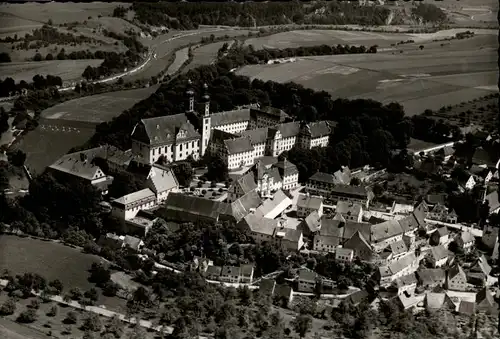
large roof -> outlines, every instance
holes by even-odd
[[[254,145],[266,143],[268,135],[268,128],[266,127],[262,127],[264,128],[260,128],[249,130],[248,130],[241,132],[242,136],[250,138],[251,144]]]
[[[331,184],[335,184],[336,182],[334,175],[322,172],[316,172],[316,173],[312,175],[309,179],[311,181],[317,181],[326,183]]]
[[[361,186],[355,186],[339,184],[334,187],[333,188],[331,193],[335,195],[340,195],[345,196],[343,195],[355,196],[363,198],[365,198],[369,195],[365,187]]]
[[[295,136],[299,135],[300,129],[300,123],[298,122],[291,122],[287,123],[281,124],[274,128],[275,129],[279,130],[280,134],[281,134],[282,138],[286,138]]]
[[[304,223],[312,233],[316,232],[320,229],[321,225],[321,219],[317,211],[314,211],[311,213],[305,218]]]
[[[256,214],[266,218],[270,218],[273,219],[283,212],[286,208],[292,205],[292,201],[282,190],[278,190],[271,198],[265,200],[261,206],[256,210]]]
[[[336,205],[336,211],[337,213],[346,214],[354,216],[359,215],[362,211],[362,207],[360,204],[354,203],[350,201],[338,201]]]
[[[434,260],[437,261],[447,258],[448,258],[449,254],[448,250],[442,245],[440,245],[431,248],[431,254]]]
[[[284,177],[288,176],[299,173],[298,172],[298,170],[296,166],[285,158],[283,161],[280,161],[275,164],[274,167],[278,168],[280,175]]]
[[[498,191],[494,191],[487,195],[486,194],[485,200],[488,201],[490,213],[491,214],[492,212],[493,214],[496,209],[500,208],[499,196],[499,192]]]
[[[123,205],[132,204],[139,201],[148,199],[150,200],[154,200],[155,196],[154,192],[151,189],[148,188],[137,191],[113,200],[113,203],[121,204]]]
[[[247,172],[235,181],[233,184],[234,185],[240,188],[244,195],[256,189],[257,187],[256,183],[255,182],[254,177],[252,172]]]
[[[250,210],[257,208],[261,203],[261,199],[258,194],[255,190],[254,190],[247,193],[241,197],[230,204],[227,204],[227,207],[223,214],[232,216],[237,223],[252,211]]]
[[[329,135],[331,133],[331,129],[326,121],[321,121],[317,122],[312,122],[306,125],[307,126],[312,138],[317,138]]]
[[[299,207],[310,209],[319,210],[322,204],[323,200],[323,198],[316,196],[303,194],[299,194],[298,199],[296,204],[298,208]]]
[[[265,218],[254,214],[249,214],[246,216],[240,222],[246,224],[251,231],[257,233],[264,234],[269,236],[273,236],[276,228],[278,225],[278,220]]]
[[[402,227],[397,220],[389,220],[379,224],[371,225],[371,241],[375,242],[379,242],[392,237],[399,235],[403,233]]]
[[[254,149],[251,143],[250,138],[246,137],[242,137],[240,138],[228,139],[224,140],[224,143],[226,148],[229,155],[237,154],[239,153],[253,151]]]
[[[388,265],[390,270],[392,274],[395,274],[401,271],[407,267],[411,265],[416,261],[416,257],[414,253],[413,252],[409,252],[408,254],[396,261],[391,263]]]
[[[73,175],[83,179],[90,180],[96,179],[101,176],[102,170],[91,161],[87,158],[85,154],[73,153],[74,154],[69,154],[62,157],[50,166],[49,168],[65,173]]]
[[[175,176],[172,170],[158,165],[153,165],[148,176],[148,180],[157,192],[162,192],[171,190],[178,187],[179,185]]]
[[[417,271],[417,276],[418,274],[419,279],[424,286],[427,285],[437,284],[444,283],[444,282],[446,278],[446,273],[443,269],[439,268],[434,268],[436,269],[422,269]]]
[[[448,271],[448,279],[452,279],[459,275],[463,278],[461,279],[466,279],[466,275],[461,266],[457,264],[454,264]]]
[[[256,117],[257,115],[266,114],[264,115],[272,116],[279,119],[279,121],[283,122],[286,118],[289,118],[289,115],[287,114],[282,110],[281,109],[268,106],[261,106],[263,107],[256,108],[252,108],[250,109],[250,113],[252,117]]]
[[[132,133],[132,139],[147,143],[153,145],[174,143],[172,142],[182,137],[178,134],[181,129],[186,134],[181,139],[190,139],[199,138],[200,134],[195,129],[193,125],[189,121],[185,113],[173,115],[157,117],[145,119],[142,119],[140,123],[136,125]]]
[[[211,119],[211,126],[216,127],[236,123],[248,121],[250,120],[250,108],[245,108],[243,109],[238,109],[229,111],[214,113],[210,115]]]
[[[192,196],[179,193],[170,193],[164,203],[164,207],[168,214],[172,214],[180,218],[187,213],[191,215],[217,220],[220,212],[225,208],[225,204],[215,201],[199,197]]]

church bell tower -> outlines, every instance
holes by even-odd
[[[204,94],[202,98],[204,106],[204,111],[202,119],[203,119],[201,135],[202,135],[200,154],[202,157],[204,156],[209,144],[211,131],[211,127],[210,106],[210,97],[208,93],[208,87],[205,82],[204,86]]]

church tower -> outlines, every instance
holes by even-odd
[[[194,111],[194,92],[192,88],[192,83],[190,79],[188,82],[188,90],[186,91],[186,95],[188,98],[188,108],[187,112],[189,113],[193,113]]]
[[[204,94],[202,98],[204,106],[204,111],[202,119],[203,119],[201,136],[202,135],[200,154],[201,158],[204,156],[209,143],[211,131],[211,127],[210,106],[210,97],[208,93],[208,87],[206,83],[204,85]]]

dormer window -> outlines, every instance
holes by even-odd
[[[186,132],[184,130],[180,130],[178,133],[177,137],[180,138],[185,138],[186,136]]]

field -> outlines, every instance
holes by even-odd
[[[374,54],[303,57],[292,63],[269,65],[250,65],[238,70],[238,74],[260,79],[282,82],[292,81],[317,90],[327,90],[333,97],[368,98],[386,103],[397,101],[403,105],[408,115],[421,114],[426,108],[435,110],[446,105],[453,105],[492,93],[497,90],[497,66],[496,35],[482,34],[472,39],[422,43],[423,49],[419,49],[419,44],[412,44],[389,47],[386,51]]]
[[[167,72],[166,73],[167,75],[171,75],[177,72],[180,68],[188,59],[189,48],[184,48],[180,50],[178,50],[175,54],[175,58],[173,62],[168,68]]]
[[[39,74],[45,76],[49,74],[55,76],[60,76],[64,82],[71,82],[81,79],[81,75],[86,67],[90,65],[95,67],[101,64],[103,60],[97,59],[92,59],[88,60],[58,60],[34,62],[20,62],[4,63],[0,64],[0,74],[4,77],[11,77],[17,82],[23,80],[31,82],[34,75]]]
[[[193,59],[191,63],[184,69],[185,72],[203,65],[210,65],[217,58],[217,54],[219,50],[226,42],[217,42],[215,43],[209,44],[201,46],[193,51]]]
[[[137,102],[146,98],[150,95],[155,92],[158,86],[149,86],[151,87],[122,91],[112,92],[70,100],[54,106],[42,111],[41,116],[47,119],[56,119],[97,123],[108,121],[122,113],[125,110],[130,108]]]

